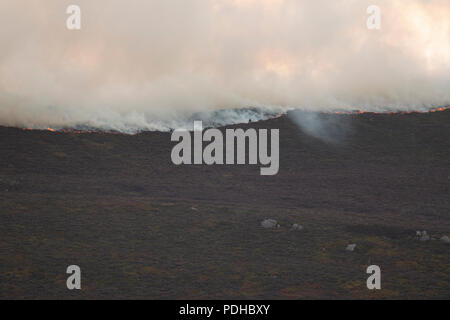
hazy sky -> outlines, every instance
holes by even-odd
[[[59,126],[87,123],[98,125],[151,127],[153,119],[175,121],[181,112],[252,106],[271,106],[298,107],[323,110],[332,108],[365,109],[413,109],[450,104],[449,31],[449,4],[448,0],[209,0],[70,0],[1,0],[0,5],[0,124],[34,127]],[[66,27],[66,7],[71,4],[80,5],[82,12],[82,30],[70,32]],[[367,7],[373,3],[381,7],[381,30],[367,30]]]

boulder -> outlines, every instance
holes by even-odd
[[[277,222],[276,220],[272,219],[266,219],[261,222],[261,226],[266,229],[279,228],[280,226]]]
[[[421,241],[429,241],[431,239],[429,235],[428,236],[427,231],[422,231],[420,236],[419,239]]]

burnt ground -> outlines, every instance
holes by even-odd
[[[105,299],[109,298],[192,299],[244,299],[403,298],[450,298],[450,245],[436,239],[450,233],[450,110],[423,114],[400,114],[320,115],[335,126],[336,140],[326,142],[308,135],[286,117],[232,127],[280,128],[280,170],[277,176],[260,176],[258,166],[176,166],[171,163],[170,155],[172,146],[169,133],[148,132],[135,135],[34,131],[0,127],[0,299],[20,298]],[[66,267],[74,263],[82,268],[82,291],[66,290]],[[382,291],[369,291],[366,286],[366,267],[371,264],[380,265],[382,272]],[[264,230],[259,223],[266,218],[278,219],[281,229]],[[415,230],[427,230],[434,240],[420,242],[415,239]],[[291,223],[303,224],[304,230],[299,232],[289,231]],[[344,249],[350,242],[358,245],[353,253]],[[342,123],[346,133],[340,135]]]

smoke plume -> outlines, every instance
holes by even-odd
[[[114,0],[103,1],[81,0],[2,0],[0,4],[0,125],[40,128],[78,127],[82,126],[131,132],[139,130],[165,130],[182,125],[197,112],[217,125],[261,118],[284,109],[299,108],[307,110],[360,109],[370,111],[395,110],[420,110],[450,104],[449,35],[449,0],[317,0],[313,1],[293,0]],[[66,28],[66,9],[71,3],[81,7],[81,30],[71,31]],[[373,3],[381,8],[381,30],[369,30],[366,25],[368,7]]]

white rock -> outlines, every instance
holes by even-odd
[[[443,242],[446,243],[450,243],[450,240],[448,236],[443,236],[439,239]]]
[[[269,229],[275,228],[279,228],[280,226],[277,222],[276,220],[272,219],[266,219],[261,222],[261,226],[264,228]]]
[[[421,235],[419,239],[421,241],[429,241],[431,239],[429,235],[428,236],[427,231],[422,231]]]
[[[347,251],[354,251],[355,247],[356,249],[356,244],[349,244],[346,248]]]
[[[297,231],[303,230],[303,226],[302,226],[298,224],[293,224],[291,228],[291,230],[299,230]]]

